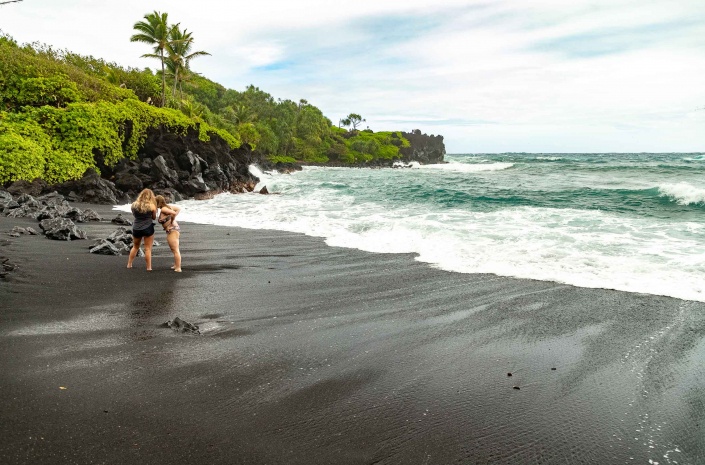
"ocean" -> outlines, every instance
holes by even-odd
[[[258,190],[263,186],[276,195],[243,194],[223,194],[206,201],[183,201],[180,220],[208,224],[291,231],[324,238],[329,246],[354,248],[376,253],[414,253],[417,260],[445,270],[463,273],[490,273],[502,276],[550,281],[584,287],[652,294],[705,302],[705,154],[455,154],[447,155],[445,164],[393,169],[371,169],[307,167],[290,175],[262,171],[253,166],[250,171],[261,179]]]

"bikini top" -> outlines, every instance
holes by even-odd
[[[170,214],[162,219],[158,219],[158,222],[163,225],[164,224],[171,219],[171,218]]]

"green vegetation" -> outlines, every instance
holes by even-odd
[[[139,100],[138,92],[150,100],[159,89],[157,77],[148,72],[122,68],[90,57],[83,57],[38,46],[19,46],[9,37],[0,37],[0,183],[22,179],[31,180],[39,176],[49,182],[59,182],[80,178],[88,168],[97,168],[97,158],[110,167],[125,157],[134,158],[145,140],[148,129],[162,126],[179,133],[185,133],[190,129],[198,131],[200,140],[208,140],[213,135],[219,135],[234,149],[241,145],[239,135],[212,126],[197,118],[191,118],[180,111],[168,108],[157,108]],[[126,87],[134,84],[137,92]]]
[[[29,180],[40,177],[51,183],[80,178],[87,168],[98,169],[100,164],[111,166],[124,158],[135,158],[151,129],[163,127],[182,135],[194,129],[204,142],[215,135],[226,141],[233,150],[246,143],[255,154],[272,162],[333,163],[349,164],[401,158],[399,149],[410,145],[399,133],[356,129],[364,120],[361,115],[352,113],[340,123],[346,128],[337,127],[316,107],[303,99],[298,101],[278,99],[250,84],[244,91],[232,90],[190,71],[190,61],[197,56],[209,55],[202,51],[192,51],[193,37],[191,33],[167,22],[167,14],[154,11],[133,26],[137,32],[129,40],[151,44],[154,52],[143,56],[161,60],[161,71],[154,73],[148,69],[125,68],[101,59],[57,50],[41,44],[19,45],[11,38],[0,33],[0,184],[20,179]],[[166,77],[173,79],[172,92],[166,93]]]
[[[164,107],[165,101],[165,58],[165,51],[168,45],[170,45],[173,27],[178,29],[178,25],[172,27],[168,25],[168,13],[161,13],[155,12],[144,15],[145,21],[140,21],[134,24],[133,29],[139,32],[131,37],[129,41],[136,42],[143,42],[154,46],[154,53],[142,55],[145,57],[155,57],[160,59],[161,63],[161,76],[162,80],[160,105]]]

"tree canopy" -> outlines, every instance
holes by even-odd
[[[157,58],[161,60],[162,82],[162,89],[160,106],[164,106],[165,102],[165,51],[171,40],[171,28],[177,26],[170,26],[168,23],[168,14],[155,11],[152,13],[146,14],[143,21],[136,22],[132,28],[139,32],[130,37],[130,41],[135,42],[143,42],[154,46],[154,53],[142,55],[144,57]]]
[[[189,61],[208,52],[193,51],[193,34],[178,24],[169,26],[167,13],[155,12],[144,15],[144,21],[135,22],[136,33],[129,40],[151,44],[154,53],[144,54],[160,60],[161,75],[148,69],[125,68],[117,64],[36,43],[20,45],[10,37],[0,33],[0,183],[37,177],[53,182],[79,178],[87,168],[98,168],[97,158],[108,165],[126,157],[135,157],[150,128],[165,127],[178,132],[196,130],[203,141],[218,135],[234,149],[244,144],[257,155],[273,161],[350,164],[401,158],[400,149],[410,145],[398,132],[357,131],[358,126],[365,121],[358,113],[351,113],[336,126],[320,110],[305,99],[296,100],[276,98],[252,84],[241,90],[229,89],[190,70]],[[167,73],[174,79],[170,95],[165,94]],[[157,108],[150,102],[157,102],[161,108]]]

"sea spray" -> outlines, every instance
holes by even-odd
[[[664,184],[658,187],[662,196],[668,197],[682,205],[705,205],[705,188],[698,188],[686,182],[680,182],[676,184]]]
[[[417,169],[355,169],[310,167],[289,175],[252,169],[269,191],[282,195],[225,194],[206,201],[183,201],[182,220],[241,227],[285,230],[323,237],[330,246],[349,247],[377,253],[416,253],[417,259],[446,270],[467,273],[491,273],[504,276],[552,281],[580,286],[656,294],[705,302],[705,211],[703,207],[705,161],[693,161],[698,155],[539,154],[449,155],[449,164],[421,166]]]

